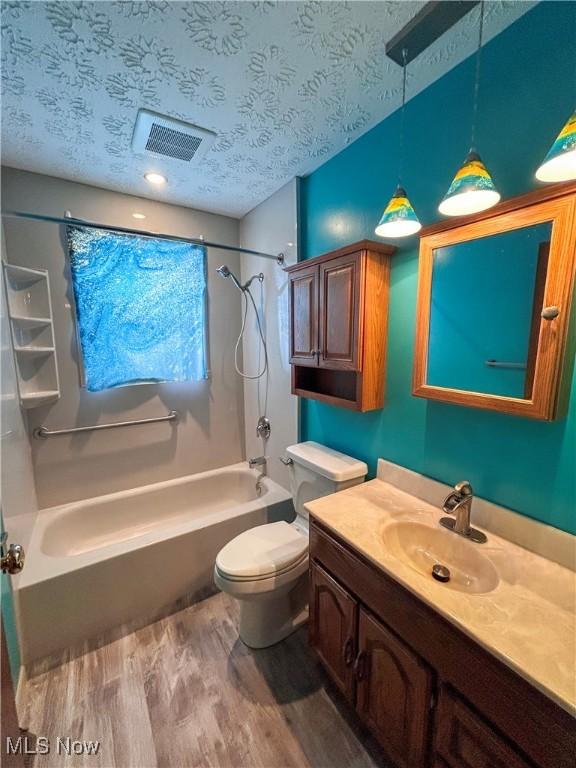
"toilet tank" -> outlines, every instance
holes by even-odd
[[[307,441],[287,447],[286,453],[292,460],[290,467],[290,487],[293,497],[293,502],[297,515],[304,518],[309,516],[303,505],[310,501],[356,485],[363,482],[368,470],[366,463],[322,445],[313,441]]]

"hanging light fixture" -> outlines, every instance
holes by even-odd
[[[407,52],[404,48],[402,52],[403,62],[403,82],[399,160],[398,184],[393,195],[385,209],[375,230],[377,236],[394,238],[409,236],[421,230],[421,225],[403,187],[401,185],[401,179],[403,167],[406,82],[406,62]]]
[[[497,191],[490,175],[474,147],[476,130],[480,76],[480,66],[484,13],[484,2],[480,2],[480,16],[478,46],[476,57],[476,68],[473,105],[473,114],[471,136],[471,148],[463,164],[456,174],[448,191],[439,206],[440,213],[449,216],[459,216],[478,212],[489,208],[499,202],[501,196]]]
[[[545,182],[558,182],[576,179],[576,110],[568,120],[536,172],[536,179]]]

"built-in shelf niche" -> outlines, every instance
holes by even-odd
[[[4,268],[8,310],[15,361],[20,400],[22,407],[31,408],[57,400],[60,396],[60,392],[51,303],[49,277],[46,270],[29,268],[5,263]]]

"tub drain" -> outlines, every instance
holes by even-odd
[[[451,577],[450,571],[447,567],[440,564],[435,564],[432,568],[432,574],[433,578],[441,582],[445,583],[449,581]]]

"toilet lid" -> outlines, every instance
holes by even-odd
[[[236,578],[261,577],[281,572],[298,563],[308,554],[308,538],[286,522],[282,521],[274,523],[258,526],[239,535],[222,548],[216,559],[216,565],[219,571],[226,575]]]

